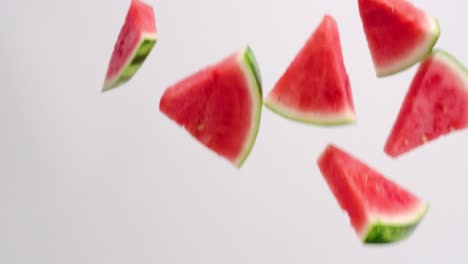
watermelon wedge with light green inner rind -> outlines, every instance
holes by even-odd
[[[125,22],[120,32],[111,57],[108,67],[107,72],[102,91],[106,91],[118,87],[131,79],[139,69],[151,51],[156,42],[158,37],[156,29],[155,18],[153,8],[147,4],[139,0],[132,0],[128,10]]]
[[[437,50],[424,60],[419,67],[412,81],[391,132],[387,140],[384,150],[390,156],[395,157],[412,150],[443,135],[446,135],[452,132],[464,129],[468,127],[468,73],[465,67],[451,55],[441,50]]]
[[[184,128],[196,139],[214,152],[228,160],[237,167],[241,167],[248,156],[255,142],[260,122],[262,103],[262,95],[260,73],[252,50],[248,46],[217,63],[207,67],[187,77],[166,89],[160,101],[160,111]]]
[[[343,59],[339,33],[337,24],[334,18],[329,15],[325,15],[317,29],[313,33],[276,84],[265,100],[265,106],[277,113],[290,119],[302,122],[321,125],[337,125],[350,123],[356,120],[350,83]]]
[[[439,37],[440,33],[439,23],[436,19],[406,0],[358,0],[360,15],[369,48],[377,76],[381,77],[391,75],[407,69],[421,60],[431,52]]]
[[[413,232],[428,210],[427,204],[401,186],[386,178],[381,174],[361,161],[333,145],[329,145],[318,159],[318,165],[327,183],[342,209],[346,211],[350,218],[351,224],[360,238],[365,243],[387,243],[396,242],[405,239]]]

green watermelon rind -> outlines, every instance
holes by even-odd
[[[428,23],[428,27],[429,29],[427,38],[425,42],[421,44],[419,48],[414,50],[414,52],[402,59],[397,61],[391,65],[386,67],[380,67],[375,65],[376,74],[378,78],[390,76],[404,71],[410,68],[422,60],[430,54],[431,54],[440,36],[440,26],[438,21],[435,17],[429,16],[427,17]]]
[[[244,144],[243,150],[241,153],[233,162],[234,165],[239,168],[243,165],[250,153],[255,143],[258,133],[260,125],[261,118],[261,114],[263,102],[262,93],[262,87],[260,71],[252,49],[247,45],[240,53],[238,57],[238,61],[241,68],[244,73],[249,89],[252,100],[252,119],[251,128]]]
[[[290,120],[302,123],[314,125],[325,126],[337,126],[349,124],[356,122],[356,117],[355,112],[351,109],[339,113],[322,115],[318,114],[302,113],[283,106],[273,101],[268,100],[268,97],[264,102],[265,106],[272,111]]]
[[[102,88],[102,92],[105,92],[114,89],[130,80],[136,73],[140,68],[156,44],[158,38],[157,34],[150,34],[146,33],[141,36],[139,43],[134,50],[133,50],[128,58],[119,71],[114,76],[110,78],[105,80]]]
[[[422,203],[411,213],[407,213],[405,218],[400,221],[398,216],[394,216],[391,221],[383,219],[378,219],[371,222],[366,229],[366,231],[360,236],[363,243],[368,244],[381,244],[398,242],[407,238],[411,235],[419,224],[426,214],[429,208],[428,204]]]
[[[252,49],[248,46],[246,47],[245,56],[245,60],[248,64],[251,70],[255,77],[258,87],[261,97],[263,93],[262,88],[262,80],[260,70]]]
[[[441,49],[436,49],[431,53],[429,57],[435,57],[439,60],[443,61],[451,69],[456,72],[459,77],[463,80],[466,85],[467,86],[463,86],[468,89],[468,70],[460,61],[456,59],[456,57],[449,53]]]

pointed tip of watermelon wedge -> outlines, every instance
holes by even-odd
[[[375,68],[377,77],[385,77],[393,75],[404,71],[410,68],[431,54],[440,36],[440,26],[438,21],[435,17],[427,16],[427,23],[428,23],[426,35],[419,45],[415,48],[408,54],[401,58],[396,58],[395,61],[386,65],[378,65],[378,63],[374,61]]]
[[[384,218],[376,219],[369,223],[366,229],[359,235],[363,243],[370,244],[381,244],[398,242],[408,238],[414,231],[426,214],[429,208],[428,204],[424,202],[420,202],[420,204],[410,211],[403,215],[386,219]]]

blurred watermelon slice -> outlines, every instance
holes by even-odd
[[[141,66],[151,51],[157,40],[157,35],[154,12],[151,6],[139,0],[132,0],[130,7],[129,7],[125,22],[121,30],[114,48],[112,56],[108,66],[107,72],[102,91],[106,91],[115,88],[131,79]]]
[[[364,243],[389,243],[398,241],[406,238],[413,232],[428,210],[427,204],[401,186],[386,178],[381,174],[361,161],[333,145],[329,145],[318,159],[318,164],[321,171],[332,192],[340,205],[348,214],[355,231]]]
[[[443,135],[449,134],[453,131],[460,130],[468,127],[468,73],[464,66],[451,55],[441,50],[437,50],[422,62],[410,86],[400,110],[399,114],[385,145],[385,152],[392,157],[396,157],[437,138]]]
[[[406,0],[359,0],[359,7],[360,15],[377,76],[381,77],[389,75],[405,70],[418,62],[431,52],[439,37],[440,31],[437,20],[429,15]]]
[[[229,56],[217,63],[209,66],[185,78],[168,88],[161,97],[159,107],[161,112],[188,131],[198,141],[230,162],[237,167],[241,167],[248,156],[255,142],[260,122],[262,103],[262,95],[260,73],[252,50],[247,47]]]
[[[325,15],[317,29],[313,33],[276,84],[265,100],[265,106],[277,113],[292,120],[321,125],[339,125],[353,122],[356,120],[350,83],[343,59],[338,26],[334,18],[329,15]]]

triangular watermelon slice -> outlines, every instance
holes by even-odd
[[[154,12],[151,6],[139,0],[132,0],[128,10],[125,22],[120,32],[117,40],[115,44],[112,56],[108,66],[107,72],[102,91],[107,91],[125,83],[131,79],[141,66],[151,51],[157,40],[157,35]]]
[[[410,86],[402,105],[398,116],[385,146],[385,152],[391,156],[396,157],[417,147],[425,143],[456,130],[460,130],[468,127],[468,72],[454,57],[443,51],[438,50],[425,59],[421,64]]]
[[[160,110],[179,125],[184,127],[190,134],[200,142],[238,167],[241,167],[253,147],[259,127],[262,104],[262,95],[260,75],[255,58],[250,48],[247,47],[238,52],[213,65],[207,67],[180,81],[167,89],[160,100]]]
[[[333,145],[329,145],[319,158],[318,164],[321,171],[332,192],[343,210],[348,213],[353,227],[358,235],[364,243],[386,243],[395,242],[408,237],[422,219],[427,211],[428,205],[417,197],[399,185],[386,178],[381,174],[354,157]]]
[[[436,19],[415,6],[406,0],[359,0],[359,7],[360,15],[368,44],[377,76],[381,77],[390,75],[405,70],[418,62],[431,52],[440,35],[439,25]]]
[[[276,84],[265,100],[265,105],[273,111],[285,117],[302,122],[323,125],[338,125],[353,122],[355,118],[355,114],[349,78],[343,60],[340,38],[337,24],[333,17],[326,15],[318,27],[308,40]]]

